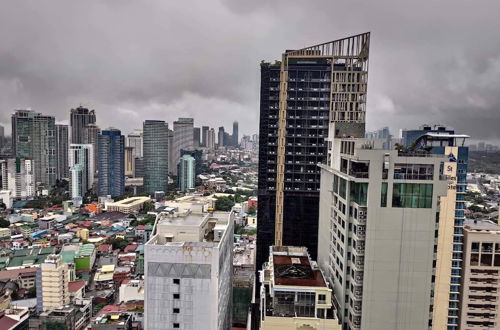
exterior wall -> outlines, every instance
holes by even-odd
[[[126,146],[128,147],[132,147],[133,149],[133,157],[136,158],[142,158],[143,156],[143,132],[141,131],[134,131],[134,132],[128,135],[126,139]]]
[[[195,158],[189,155],[185,155],[181,157],[179,166],[180,170],[179,175],[179,187],[181,191],[186,191],[190,189],[195,189]]]
[[[85,138],[85,134],[84,130],[87,125],[96,123],[96,119],[95,110],[91,110],[84,108],[80,106],[80,107],[71,110],[70,115],[71,137],[71,144],[85,144],[89,142]]]
[[[261,323],[260,330],[281,330],[285,329],[290,330],[340,330],[341,326],[336,319],[323,319],[299,318],[301,317],[294,318],[272,317],[267,316],[265,321]]]
[[[134,151],[133,147],[128,147],[127,145],[124,150],[125,155],[124,153],[125,169],[124,169],[126,177],[133,177],[135,172],[135,164]]]
[[[60,262],[60,258],[57,256],[57,261],[50,263],[47,261],[41,264],[37,282],[37,296],[39,303],[38,308],[45,311],[63,306],[69,304],[68,279],[69,272],[68,269],[68,265]]]

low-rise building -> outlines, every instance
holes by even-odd
[[[115,211],[126,213],[132,213],[140,211],[144,205],[143,204],[152,200],[148,197],[140,196],[138,197],[133,197],[122,200],[116,202],[106,203],[105,207],[108,212]]]
[[[287,329],[340,330],[341,326],[336,316],[336,312],[333,306],[333,294],[316,262],[312,261],[305,247],[279,246],[271,246],[270,251],[269,262],[261,272],[260,277],[261,286],[260,291],[260,312],[261,330]]]

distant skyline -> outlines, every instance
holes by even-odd
[[[234,119],[240,122],[240,136],[257,132],[259,117],[259,65],[261,60],[275,61],[285,49],[298,48],[367,31],[372,33],[367,119],[369,131],[388,125],[394,134],[398,128],[413,128],[424,123],[439,123],[471,136],[473,141],[500,142],[500,45],[495,34],[500,27],[497,14],[500,10],[500,2],[473,3],[465,0],[445,0],[437,2],[405,2],[390,0],[339,3],[328,0],[316,0],[314,6],[302,1],[189,0],[181,2],[153,0],[146,3],[96,0],[90,3],[72,3],[61,0],[46,1],[4,2],[0,12],[0,122],[10,135],[10,117],[15,109],[28,107],[45,114],[55,115],[58,122],[69,122],[69,109],[82,105],[96,110],[98,126],[116,127],[127,133],[141,126],[144,119],[164,120],[171,123],[179,117],[194,117],[196,126],[206,125],[216,127],[223,125],[229,130]]]

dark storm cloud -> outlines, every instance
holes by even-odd
[[[99,125],[120,127],[126,132],[141,126],[142,119],[151,118],[172,121],[180,116],[195,116],[196,124],[225,125],[229,130],[232,120],[240,120],[240,131],[251,133],[257,130],[259,98],[259,61],[278,59],[284,49],[297,48],[367,31],[372,32],[368,105],[368,127],[375,128],[387,125],[393,129],[437,122],[449,125],[478,139],[500,139],[500,43],[498,35],[500,4],[496,1],[477,2],[454,0],[408,2],[404,1],[298,1],[270,0],[108,1],[73,2],[60,0],[32,1],[3,1],[0,7],[0,122],[8,125],[11,110],[28,107],[56,116],[59,121],[68,120],[69,108],[82,104],[97,109]]]

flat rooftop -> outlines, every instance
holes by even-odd
[[[272,253],[274,281],[275,285],[292,286],[328,287],[327,286],[322,273],[316,265],[312,265],[306,248],[288,247],[273,247]]]
[[[495,223],[490,221],[478,220],[474,220],[466,219],[464,222],[464,229],[468,229],[474,231],[499,231],[500,233],[500,226]]]
[[[115,202],[109,203],[107,203],[107,206],[128,206],[131,204],[138,204],[150,201],[150,198],[148,197],[131,197],[126,199]]]

